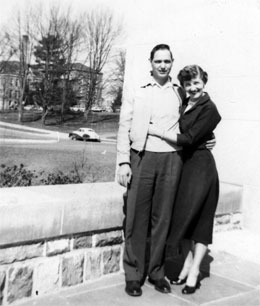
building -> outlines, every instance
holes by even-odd
[[[90,88],[91,80],[96,77],[96,84],[94,92],[94,106],[101,106],[102,98],[102,78],[103,74],[94,72],[88,67],[80,63],[76,63],[72,65],[69,78],[76,97],[78,106],[83,107],[86,105]],[[0,110],[16,109],[19,104],[20,95],[21,89],[20,82],[21,84],[20,75],[20,63],[17,61],[9,61],[7,62],[1,62],[0,81]],[[43,71],[39,69],[37,65],[30,65],[27,78],[27,84],[29,91],[35,91],[36,87],[35,84],[42,82],[43,78]]]
[[[0,78],[0,110],[16,109],[19,104],[20,94],[20,82],[19,69],[20,69],[18,61],[10,61],[8,62],[2,62],[0,63],[1,67]]]
[[[94,72],[92,69],[80,63],[76,63],[72,65],[70,76],[70,79],[72,83],[73,89],[75,90],[78,103],[77,103],[79,107],[83,107],[87,104],[88,100],[89,91],[90,91],[91,82],[95,77],[95,81],[96,85],[94,91],[94,97],[93,101],[95,106],[101,107],[102,99],[102,82],[103,74]]]

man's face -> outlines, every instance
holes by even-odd
[[[169,74],[171,70],[172,66],[172,60],[170,52],[167,50],[159,50],[155,52],[153,60],[151,60],[152,72],[154,78],[158,83],[162,85],[168,80]]]

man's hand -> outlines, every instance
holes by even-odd
[[[125,187],[130,183],[132,175],[132,172],[129,164],[124,164],[120,166],[119,167],[117,175],[117,180],[119,184]]]
[[[212,139],[207,141],[206,143],[206,147],[207,149],[211,150],[215,147],[216,143],[216,138],[215,137],[213,138]]]
[[[164,133],[163,132],[157,125],[151,123],[149,124],[148,133],[150,135],[156,136],[158,137],[162,137],[160,136]]]

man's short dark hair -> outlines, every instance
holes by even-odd
[[[170,53],[172,61],[173,59],[172,53],[169,46],[170,45],[164,44],[159,44],[155,46],[152,50],[150,54],[150,60],[152,61],[156,52],[159,50],[168,50]]]

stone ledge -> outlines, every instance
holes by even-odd
[[[0,207],[0,245],[16,244],[20,242],[28,242],[73,234],[121,227],[124,218],[123,211],[123,196],[125,189],[121,187],[115,182],[109,183],[76,184],[68,185],[43,186],[29,187],[1,188]],[[220,188],[220,196],[217,211],[217,215],[229,214],[237,211],[241,211],[243,191],[243,187],[225,183],[221,183]],[[93,241],[89,239],[82,244],[87,243],[92,245]],[[79,248],[81,243],[77,240],[78,246]],[[96,243],[102,244],[102,240]]]
[[[234,230],[242,229],[243,220],[242,219],[242,213],[240,212],[233,212],[235,213],[223,214],[218,214],[215,216],[214,223],[214,232],[220,232]]]
[[[1,188],[0,207],[0,245],[15,244],[19,242],[31,241],[51,238],[74,233],[88,232],[113,228],[122,226],[123,216],[123,194],[125,189],[121,187],[115,182],[107,183],[78,184],[46,186],[24,187]]]
[[[227,214],[235,212],[240,211],[242,210],[243,192],[243,186],[229,183],[221,182],[220,185],[220,192],[218,205],[217,210],[217,214],[219,215],[223,214]]]

